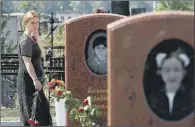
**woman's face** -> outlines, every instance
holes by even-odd
[[[106,48],[103,44],[101,44],[99,45],[94,48],[96,56],[97,56],[99,60],[105,61],[106,59],[106,51],[107,53]]]
[[[177,90],[180,86],[184,77],[185,73],[185,71],[181,62],[177,58],[173,57],[174,58],[169,58],[164,61],[162,65],[162,70],[161,68],[160,74],[166,86],[169,90]]]
[[[35,34],[38,30],[39,26],[39,21],[38,17],[34,17],[28,21],[25,27],[26,27],[26,28],[30,33],[35,32]]]

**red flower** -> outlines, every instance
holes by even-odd
[[[62,91],[60,90],[58,90],[57,89],[56,94],[60,96],[61,94],[62,96]]]
[[[37,126],[39,125],[39,122],[35,120],[34,124],[32,125]]]
[[[83,107],[79,107],[78,112],[80,113],[84,111]]]
[[[29,124],[34,124],[35,121],[30,118],[28,121]]]
[[[50,81],[47,85],[47,88],[50,89],[54,87],[55,85],[55,83],[51,82]]]
[[[82,105],[88,105],[88,100],[86,99],[84,99],[82,103],[84,104]]]

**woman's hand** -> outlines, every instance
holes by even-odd
[[[39,37],[38,31],[34,31],[36,32],[32,32],[31,35],[31,36],[35,38],[36,40],[37,41]]]
[[[34,80],[33,79],[33,83],[35,87],[35,89],[40,91],[42,89],[42,85],[38,79]]]

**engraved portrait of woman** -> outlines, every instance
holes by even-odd
[[[107,41],[106,43],[107,39],[106,36],[101,36],[105,34],[102,34],[101,31],[99,35],[99,33],[95,34],[97,35],[93,34],[97,37],[93,37],[95,38],[90,40],[92,41],[89,41],[91,45],[91,49],[87,51],[91,51],[87,54],[89,54],[86,63],[87,61],[87,64],[91,71],[95,73],[96,74],[103,75],[107,73]],[[89,49],[89,46],[88,47]]]

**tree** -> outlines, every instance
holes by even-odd
[[[61,11],[66,12],[68,11],[66,10],[72,11],[72,8],[68,5],[70,5],[71,1],[58,1],[58,5]]]
[[[90,4],[92,4],[93,11],[97,9],[102,9],[106,11],[110,10],[108,11],[112,12],[110,11],[111,9],[111,1],[94,1]]]
[[[9,37],[11,30],[6,30],[7,24],[8,24],[9,16],[9,15],[7,16],[3,16],[5,17],[0,20],[1,21],[0,24],[1,25],[0,38],[1,42],[0,40],[1,44],[1,54],[7,54],[11,53],[17,48],[17,44],[14,44],[12,39],[12,41],[8,41],[7,37],[8,38]]]
[[[13,5],[11,1],[3,0],[2,3],[2,13],[6,13],[7,14],[12,12],[13,11],[12,6],[13,8]]]
[[[15,6],[14,7],[14,11],[24,12],[24,13],[31,10],[34,10],[38,13],[42,12],[45,6],[44,1],[37,1],[34,0],[30,1],[12,1]]]
[[[57,27],[53,33],[53,45],[56,46],[64,46],[64,35],[65,33],[64,28],[64,24],[60,24],[58,25],[57,26]],[[43,39],[44,48],[45,47],[47,47],[52,45],[51,42],[51,33],[49,36]]]
[[[166,10],[166,11],[170,10],[174,10],[189,11],[194,11],[194,2],[192,1],[177,1],[179,0],[171,1],[167,1],[161,0],[160,2],[155,9],[155,11],[161,11]]]

